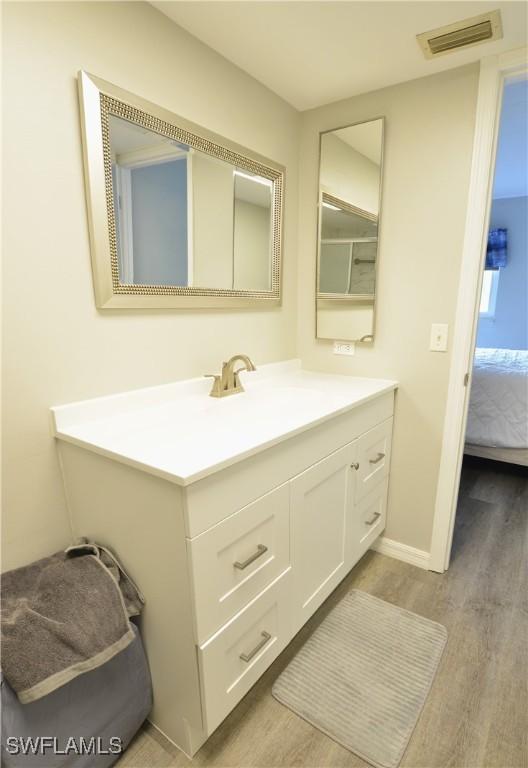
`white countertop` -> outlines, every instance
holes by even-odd
[[[58,438],[182,485],[194,482],[396,388],[396,381],[327,374],[301,369],[299,360],[258,366],[257,372],[241,372],[240,377],[246,391],[223,398],[208,397],[212,381],[202,377],[51,408],[53,433]]]

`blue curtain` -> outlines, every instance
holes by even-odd
[[[488,269],[497,269],[501,267],[505,267],[507,263],[507,229],[503,228],[495,228],[489,230],[485,268]]]

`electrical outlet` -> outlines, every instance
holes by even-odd
[[[446,352],[448,343],[448,324],[437,324],[433,323],[431,327],[430,346],[430,351],[442,352]]]
[[[333,353],[337,355],[353,356],[355,353],[355,342],[350,342],[334,341],[333,349]]]

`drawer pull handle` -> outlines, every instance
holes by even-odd
[[[385,457],[385,453],[378,453],[376,459],[370,459],[369,462],[371,464],[376,464],[380,461]]]
[[[237,561],[234,562],[234,567],[240,570],[244,570],[246,568],[257,559],[263,555],[268,549],[265,545],[259,544],[257,547],[257,551],[243,562]]]
[[[354,462],[356,463],[352,463],[350,466],[352,469],[359,470],[359,466],[360,466],[358,462]]]
[[[381,515],[381,513],[379,512],[375,512],[371,520],[365,521],[365,523],[368,527],[369,526],[373,525],[376,521]]]
[[[262,639],[259,642],[248,654],[244,653],[240,654],[239,658],[243,661],[247,663],[270,641],[272,636],[267,631],[262,631],[261,634]]]

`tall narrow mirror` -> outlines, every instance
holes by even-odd
[[[381,118],[321,134],[320,145],[318,254],[316,310],[318,338],[373,342],[380,211],[384,120]]]

